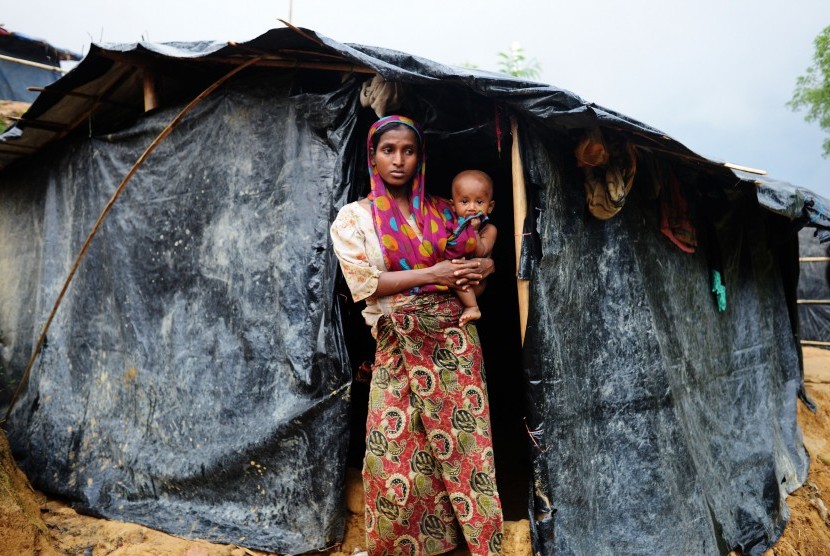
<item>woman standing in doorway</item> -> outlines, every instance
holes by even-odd
[[[502,540],[502,513],[496,485],[488,406],[481,351],[475,324],[458,325],[462,305],[450,289],[476,288],[494,270],[491,259],[463,259],[471,229],[466,229],[456,241],[449,240],[454,225],[450,202],[424,193],[424,146],[422,130],[408,118],[389,115],[371,126],[367,142],[371,188],[369,198],[343,206],[331,228],[334,248],[354,300],[367,300],[363,314],[377,343],[370,390],[363,478],[366,500],[366,529],[369,554],[437,554],[453,550],[464,538],[473,556],[499,554]]]

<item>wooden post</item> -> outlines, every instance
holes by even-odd
[[[514,116],[511,120],[512,146],[512,169],[513,191],[514,233],[516,257],[517,282],[521,340],[523,347],[527,325],[529,302],[529,281],[518,278],[518,274],[523,240],[523,228],[527,210],[526,189],[523,170],[519,147],[519,140],[518,125]]]
[[[155,75],[148,69],[145,69],[142,71],[143,77],[144,109],[147,112],[157,108],[159,105],[156,87]]]

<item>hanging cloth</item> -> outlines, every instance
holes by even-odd
[[[696,230],[690,216],[689,206],[678,179],[672,170],[668,169],[665,173],[665,181],[661,190],[659,199],[660,205],[660,231],[682,251],[688,253],[694,253],[698,244]]]
[[[636,172],[637,158],[634,146],[630,143],[617,139],[606,139],[599,127],[587,131],[575,150],[578,165],[582,167],[585,175],[584,185],[588,209],[593,216],[601,220],[607,220],[619,212],[623,206],[631,189]]]

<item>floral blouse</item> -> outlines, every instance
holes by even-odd
[[[370,211],[356,202],[342,206],[330,229],[334,250],[354,301],[366,300],[366,307],[362,313],[367,324],[372,327],[372,334],[375,335],[375,325],[382,314],[389,314],[394,306],[404,303],[412,296],[405,294],[398,294],[378,297],[373,295],[377,288],[379,275],[386,270],[380,244],[375,230]]]

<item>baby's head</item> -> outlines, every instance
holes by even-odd
[[[478,170],[465,170],[456,175],[452,183],[452,202],[456,216],[468,218],[480,212],[486,215],[492,211],[494,206],[493,195],[493,182],[487,174]]]

